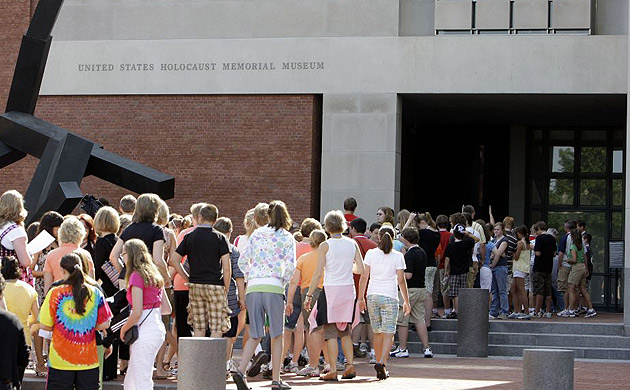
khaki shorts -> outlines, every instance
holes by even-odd
[[[220,285],[197,284],[189,283],[189,301],[188,310],[189,314],[188,321],[193,327],[196,334],[204,334],[208,326],[211,332],[218,332],[225,333],[230,329],[231,325],[230,316],[231,312],[228,307],[224,286]]]
[[[342,331],[338,329],[337,325],[334,323],[332,324],[327,324],[323,325],[324,333],[324,339],[326,340],[335,339],[338,337],[342,337],[350,335],[351,325],[352,324],[347,324],[345,329]]]
[[[416,324],[425,324],[425,301],[427,297],[427,292],[425,288],[408,288],[409,302],[411,309],[411,315],[405,316],[402,308],[399,309],[397,323],[398,326],[408,326],[409,322]],[[402,296],[399,296],[399,303],[403,302]]]
[[[586,287],[586,268],[584,263],[573,264],[568,277],[568,284],[582,287]]]
[[[568,292],[568,279],[571,268],[567,267],[561,266],[558,271],[557,284],[558,291],[563,292]]]
[[[475,283],[476,277],[479,271],[479,262],[473,262],[473,266],[469,267],[469,271],[467,275],[467,288],[473,288]]]
[[[448,279],[446,284],[441,283],[443,282],[441,281],[444,280],[445,273],[445,269],[439,269],[439,281],[441,288],[441,293],[443,297],[447,296],[449,295],[449,291],[450,285],[449,287]]]
[[[425,287],[429,295],[433,295],[434,284],[437,271],[437,267],[426,267],[425,272]]]

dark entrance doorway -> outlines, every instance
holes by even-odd
[[[473,204],[477,210],[477,218],[488,220],[488,206],[492,205],[494,217],[499,220],[508,215],[515,216],[517,224],[530,225],[541,219],[560,232],[566,218],[584,219],[593,236],[594,270],[590,289],[594,305],[606,310],[623,310],[623,271],[615,268],[610,258],[610,244],[624,238],[626,110],[626,95],[475,95],[403,95],[402,115],[401,208],[447,215],[461,210],[462,204]]]
[[[492,205],[495,216],[507,215],[509,204],[508,192],[509,168],[509,126],[501,125],[490,125],[486,126],[471,124],[460,125],[433,123],[425,123],[415,116],[410,115],[403,120],[402,157],[401,207],[422,212],[429,211],[434,217],[440,214],[448,215],[460,211],[463,203],[475,206],[478,218],[488,219],[488,206]]]

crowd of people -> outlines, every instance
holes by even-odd
[[[104,199],[78,216],[48,212],[26,227],[22,194],[11,189],[0,196],[0,248],[3,268],[0,280],[0,330],[6,337],[0,352],[0,381],[7,389],[19,384],[28,364],[38,376],[47,376],[47,389],[98,389],[103,382],[124,374],[124,387],[131,390],[153,389],[153,379],[177,376],[178,337],[202,336],[227,338],[226,378],[231,375],[239,390],[250,389],[246,379],[260,374],[270,380],[272,389],[291,389],[280,375],[288,373],[331,381],[356,378],[354,359],[367,359],[374,367],[377,379],[388,379],[388,358],[409,358],[408,340],[410,327],[417,332],[425,359],[434,356],[428,341],[432,318],[457,319],[459,290],[463,288],[482,288],[491,291],[489,318],[498,319],[550,318],[554,310],[559,317],[595,316],[587,287],[592,268],[589,234],[583,221],[566,221],[563,236],[540,220],[530,228],[516,225],[512,216],[496,223],[490,209],[490,222],[477,219],[471,205],[449,216],[394,210],[389,207],[378,208],[372,225],[355,214],[358,205],[354,198],[345,199],[343,209],[327,212],[322,222],[310,217],[296,225],[283,201],[259,203],[245,213],[242,234],[232,240],[233,222],[210,203],[193,203],[187,216],[170,213],[167,203],[154,194],[122,197],[117,211]],[[42,235],[51,237],[49,246],[32,254],[27,244]],[[233,360],[233,345],[242,334],[243,348],[239,362]]]

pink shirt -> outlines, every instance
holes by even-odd
[[[146,309],[158,308],[161,304],[162,298],[162,292],[161,288],[154,286],[145,286],[144,281],[141,276],[138,272],[133,272],[129,279],[126,296],[128,301],[133,305],[132,300],[132,288],[133,286],[141,288],[143,291],[143,310]]]
[[[184,280],[177,272],[173,278],[173,285],[174,291],[188,291],[189,289]],[[179,246],[183,240],[184,236],[189,233],[195,229],[195,227],[190,227],[182,231],[181,231],[177,238],[177,246]],[[181,260],[181,264],[183,265],[187,257],[185,255]]]

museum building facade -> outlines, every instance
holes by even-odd
[[[285,199],[296,221],[340,207],[345,197],[354,196],[360,205],[357,213],[372,223],[378,206],[450,214],[466,202],[478,207],[478,217],[487,219],[490,204],[496,216],[513,215],[519,223],[531,224],[542,218],[558,229],[566,218],[585,219],[594,238],[595,268],[591,287],[594,304],[610,310],[623,310],[630,264],[623,256],[627,233],[626,162],[628,67],[628,0],[172,0],[148,1],[134,0],[66,0],[58,19],[36,115],[100,143],[109,150],[175,176],[176,197],[168,203],[175,212],[184,213],[193,201],[211,201],[239,227],[244,211],[259,201]],[[37,1],[5,0],[0,2],[0,27],[3,55],[0,61],[0,100],[5,103],[20,41]],[[35,159],[26,159],[1,171],[3,186],[25,190],[35,167]],[[83,183],[83,191],[116,200],[126,191],[89,176]]]

